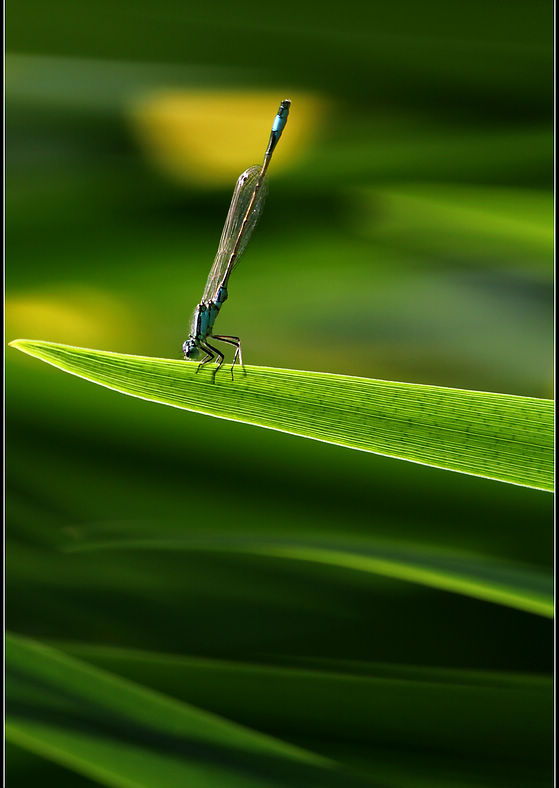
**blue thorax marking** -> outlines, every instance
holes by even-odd
[[[206,305],[202,303],[197,308],[195,334],[196,339],[203,339],[207,336],[207,331],[209,315],[208,310]]]
[[[203,339],[206,335],[206,328],[208,324],[208,310],[205,304],[198,304],[194,317],[192,328],[191,335],[197,339]]]
[[[199,304],[196,310],[194,321],[193,332],[194,337],[199,341],[204,341],[207,336],[211,335],[215,321],[222,305],[227,300],[228,294],[226,285],[221,285],[218,290],[215,301]]]

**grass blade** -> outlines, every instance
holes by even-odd
[[[310,784],[327,788],[364,785],[361,780],[337,768],[332,760],[237,724],[189,704],[161,694],[27,638],[9,634],[6,643],[7,703],[7,740],[23,748],[96,780],[101,784],[118,788],[154,788],[193,785],[237,788],[282,785],[305,786]]]
[[[554,617],[553,583],[551,574],[540,568],[478,555],[401,543],[341,538],[304,536],[290,537],[269,531],[264,539],[260,534],[238,532],[233,536],[227,531],[216,532],[205,529],[203,535],[184,530],[182,522],[171,528],[160,522],[142,524],[128,522],[89,527],[77,526],[72,530],[74,541],[64,548],[69,552],[124,549],[217,551],[225,553],[236,552],[294,561],[301,561],[378,575],[459,594],[547,617]]]
[[[80,348],[50,342],[21,339],[10,343],[13,347],[70,373],[128,395],[188,410],[277,430],[361,450],[450,470],[545,490],[553,490],[553,401],[496,393],[472,391],[313,372],[247,366],[247,376],[237,372],[234,382],[226,369],[213,379],[213,369],[205,368],[196,375],[197,365],[182,361],[128,355]]]
[[[450,753],[474,764],[496,761],[504,773],[501,778],[507,784],[521,766],[549,764],[548,742],[552,723],[552,678],[534,675],[406,665],[312,659],[304,659],[286,664],[258,664],[106,647],[82,643],[56,644],[60,650],[163,692],[173,693],[214,712],[259,729],[272,729],[295,740],[314,734],[331,753],[334,742],[357,741],[371,763],[377,765],[379,746],[392,753],[393,762],[402,760],[413,773],[409,760],[413,750],[430,751],[437,762]],[[394,774],[386,775],[386,785],[400,785]]]

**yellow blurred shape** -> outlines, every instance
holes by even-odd
[[[5,309],[6,319],[6,336],[8,340],[18,337],[26,337],[79,345],[98,347],[104,343],[114,344],[115,338],[122,335],[123,329],[129,331],[134,322],[129,311],[123,307],[122,303],[95,289],[79,287],[69,287],[54,293],[28,293],[10,297],[6,301]]]
[[[279,91],[253,92],[244,91],[203,93],[191,91],[162,90],[139,99],[129,107],[129,115],[135,135],[149,160],[161,171],[179,182],[210,186],[233,184],[240,173],[250,166],[262,162],[274,117],[282,99],[291,98],[292,105],[287,127],[274,154],[273,168],[279,170],[309,146],[326,108],[325,101],[313,95],[294,93],[285,95]]]

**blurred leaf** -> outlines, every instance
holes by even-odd
[[[7,639],[6,663],[9,680],[7,738],[21,747],[96,779],[102,784],[119,788],[154,788],[190,785],[221,786],[313,785],[320,786],[352,785],[351,776],[335,771],[332,761],[159,694],[63,654],[56,649],[10,634]]]
[[[350,177],[355,184],[361,174],[360,181],[375,179],[382,183],[413,180],[419,182],[503,184],[510,183],[516,186],[523,183],[542,182],[551,190],[548,179],[552,137],[547,127],[538,125],[527,129],[514,127],[481,129],[462,125],[458,127],[440,124],[434,129],[422,125],[416,117],[410,116],[403,130],[395,119],[383,129],[381,122],[370,128],[368,135],[358,126],[352,129],[354,135],[327,141],[309,157],[304,174],[315,184],[347,183]],[[414,127],[410,136],[410,125]]]
[[[251,534],[236,528],[234,535],[227,531],[217,532],[204,527],[202,534],[187,528],[181,519],[173,529],[160,521],[148,523],[106,523],[98,525],[71,527],[68,535],[72,539],[68,551],[127,549],[213,550],[303,561],[370,573],[457,593],[544,616],[553,617],[553,583],[549,572],[509,561],[489,560],[479,555],[471,555],[434,548],[426,549],[416,545],[370,539],[364,540],[352,539],[347,531],[342,538],[327,537],[326,533],[314,538],[303,533],[298,536],[286,536],[286,526],[280,532],[269,528],[263,537],[261,528]]]
[[[456,471],[546,490],[553,490],[553,404],[550,400],[350,377],[330,374],[249,366],[245,377],[239,371],[235,380],[225,370],[214,378],[214,371],[207,368],[197,375],[198,365],[179,361],[127,355],[79,348],[36,340],[14,340],[12,346],[72,374],[126,394],[188,410],[283,431],[327,442]]]
[[[421,563],[421,557],[414,563],[409,559],[388,558],[361,553],[296,545],[280,545],[256,547],[251,550],[260,554],[321,563],[378,574],[458,593],[543,615],[553,617],[554,605],[551,579],[543,573],[477,560],[459,561],[431,555]]]
[[[222,533],[198,537],[189,532],[180,537],[166,537],[159,522],[151,524],[149,533],[139,534],[136,524],[126,524],[116,529],[121,533],[100,537],[99,528],[94,528],[92,538],[87,532],[87,528],[80,527],[71,529],[72,536],[80,541],[69,550],[76,551],[123,548],[127,549],[214,550],[221,552],[238,552],[297,561],[305,561],[380,575],[457,593],[553,618],[553,581],[547,572],[504,561],[489,561],[480,556],[463,556],[442,551],[418,549],[414,546],[366,544],[349,544],[322,537],[320,541],[288,539],[270,535],[263,539],[255,534],[252,538]]]
[[[551,283],[553,275],[553,191],[435,183],[420,184],[403,183],[385,188],[357,190],[355,204],[355,227],[358,232],[365,233],[389,249],[407,249],[424,254],[430,262],[441,260],[447,268],[459,261],[471,265],[476,263],[486,269],[492,264],[506,267],[507,273],[518,267],[526,269],[532,277]]]
[[[331,756],[343,758],[343,743],[353,742],[378,776],[386,779],[389,785],[418,785],[413,752],[422,748],[438,766],[430,769],[431,782],[447,756],[453,762],[456,779],[459,773],[465,785],[486,784],[487,774],[493,767],[509,785],[517,778],[521,785],[533,784],[534,774],[525,774],[530,765],[546,763],[547,744],[552,722],[552,680],[537,675],[434,668],[336,660],[307,659],[278,665],[261,665],[250,661],[216,660],[127,649],[101,647],[84,643],[56,644],[60,650],[163,692],[168,692],[247,725],[299,740],[311,732]],[[467,779],[468,771],[481,761],[485,779],[475,783]],[[387,773],[380,773],[380,762]],[[451,780],[446,784],[463,785]]]

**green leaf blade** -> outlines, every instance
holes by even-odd
[[[209,788],[260,788],[277,785],[279,780],[267,777],[276,773],[283,775],[286,784],[301,786],[311,783],[326,788],[339,788],[343,785],[363,785],[360,781],[353,782],[351,775],[337,770],[336,763],[323,756],[231,721],[187,703],[157,692],[62,653],[58,650],[9,632],[6,645],[7,701],[7,739],[25,749],[113,788],[158,788],[162,785],[179,788],[185,785],[203,785]]]
[[[308,562],[346,570],[368,573],[458,594],[551,618],[554,614],[553,580],[550,574],[542,569],[513,562],[485,558],[479,555],[469,555],[394,543],[384,544],[370,540],[364,545],[347,538],[339,539],[286,538],[283,534],[270,534],[264,539],[257,534],[236,533],[233,539],[228,532],[205,532],[205,536],[194,536],[191,532],[175,535],[160,522],[144,526],[146,530],[135,528],[128,522],[103,529],[103,534],[96,534],[96,528],[74,530],[79,542],[66,548],[70,552],[129,549],[139,550],[210,551],[251,554],[274,559]]]
[[[191,411],[242,422],[360,450],[468,474],[545,490],[553,490],[553,401],[498,393],[472,391],[314,372],[247,366],[247,375],[237,370],[234,381],[226,368],[214,376],[209,365],[197,374],[198,365],[175,360],[136,356],[79,348],[36,340],[15,340],[11,346],[70,373],[125,394]]]

